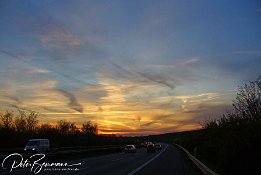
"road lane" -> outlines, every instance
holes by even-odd
[[[188,159],[181,151],[174,146],[173,145],[169,145],[165,152],[162,153],[162,154],[149,164],[133,175],[156,175],[160,174],[165,175],[200,175],[202,174]]]
[[[145,174],[156,175],[160,174],[169,175],[169,174],[176,175],[199,175],[200,173],[190,162],[186,156],[178,149],[175,146],[163,144],[163,149],[159,150],[155,153],[147,153],[145,148],[138,149],[136,153],[130,153],[126,154],[123,152],[94,157],[90,157],[71,161],[66,161],[70,164],[74,164],[81,163],[81,166],[76,167],[80,169],[77,171],[53,171],[55,170],[48,171],[44,171],[44,169],[38,174],[43,175],[126,175],[130,174],[139,175],[147,175]],[[13,173],[4,172],[3,175],[9,174],[12,175],[28,175],[32,174],[29,169],[24,169],[20,170],[17,170]]]
[[[169,175],[200,175],[201,173],[188,159],[179,149],[172,145],[166,146],[168,145],[163,144],[163,149],[154,153],[147,153],[145,148],[139,149],[136,154],[125,154],[123,153],[115,155],[115,154],[110,157],[105,158],[103,157],[86,161],[83,160],[85,166],[89,166],[87,169],[83,169],[77,172],[72,172],[68,174],[77,175],[126,175],[130,174],[139,175],[156,175],[160,174]]]
[[[145,162],[149,160],[157,154],[158,153],[152,154],[150,154],[146,153],[146,149],[142,148],[137,150],[137,153],[127,153],[129,154],[122,153],[114,154],[109,157],[106,157],[106,158],[102,156],[98,158],[90,159],[86,160],[86,159],[81,160],[84,166],[88,166],[90,168],[86,169],[81,169],[77,172],[72,172],[67,174],[80,175],[86,175],[84,174],[93,175],[105,174],[108,175],[126,175],[141,165]]]

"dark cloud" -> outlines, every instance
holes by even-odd
[[[40,107],[43,109],[51,112],[64,113],[70,113],[70,111],[68,110],[64,110],[54,109],[49,107],[43,106],[45,107]]]
[[[99,112],[103,112],[103,108],[100,106],[98,106],[98,110]]]
[[[150,70],[150,73],[147,72],[137,71],[130,70],[125,67],[120,65],[121,64],[116,63],[113,61],[111,61],[111,64],[116,68],[116,73],[117,73],[116,77],[119,78],[119,77],[126,78],[131,81],[134,82],[141,83],[139,84],[145,83],[149,83],[161,85],[168,87],[171,89],[174,89],[177,83],[177,81],[173,79],[175,78],[170,77],[164,73],[156,73],[152,71],[154,70]],[[114,70],[115,72],[115,69],[113,69]]]
[[[7,103],[8,106],[15,108],[18,110],[22,110],[31,112],[32,110],[31,109],[19,106],[22,102],[21,102],[20,98],[16,96],[6,95],[4,96],[14,101],[15,103],[16,104],[12,103]]]
[[[67,105],[72,109],[81,113],[83,113],[84,109],[82,105],[78,102],[77,98],[71,93],[67,91],[60,89],[55,89],[69,99],[69,101]]]
[[[158,121],[154,120],[156,121],[153,121],[140,125],[142,127],[147,127],[152,125],[156,123],[158,123]]]
[[[168,77],[163,75],[164,74],[157,74],[145,73],[139,72],[139,75],[148,80],[151,82],[153,82],[163,85],[172,89],[176,88],[175,87],[175,83],[172,79]]]
[[[18,106],[20,105],[14,104],[6,104],[9,106],[14,108],[18,110],[29,111],[27,112],[31,112],[34,111],[28,108]]]
[[[169,119],[173,119],[171,118],[175,117],[175,114],[170,114],[166,115],[158,115],[151,117],[155,120],[161,121],[162,120],[163,121]]]
[[[18,103],[21,103],[20,99],[18,98],[20,97],[7,95],[4,97],[6,97]]]

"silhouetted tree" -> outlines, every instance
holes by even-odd
[[[33,131],[36,127],[38,123],[37,116],[38,118],[38,114],[36,112],[32,111],[26,116],[26,120],[25,118],[27,124],[26,125],[27,129],[29,132]]]
[[[27,127],[26,114],[24,111],[19,110],[19,116],[16,117],[14,121],[15,128],[17,132],[23,132],[25,131]]]
[[[233,102],[233,106],[235,110],[237,115],[250,121],[256,121],[260,119],[261,117],[261,76],[259,76],[256,81],[250,81],[249,84],[245,84],[244,86],[239,86],[237,96],[235,100]]]
[[[46,136],[55,135],[53,134],[58,133],[58,130],[56,128],[49,124],[41,124],[39,128],[38,129],[38,133],[41,135]]]
[[[90,121],[83,123],[82,128],[81,128],[83,133],[86,134],[90,135],[91,134],[98,134],[98,128],[97,124],[95,124]]]
[[[3,128],[6,129],[11,129],[13,126],[13,120],[14,114],[13,116],[13,111],[7,111],[3,114],[0,114],[0,116]]]
[[[69,133],[70,127],[70,123],[64,120],[60,120],[57,125],[57,127],[58,131],[62,134],[66,134]]]
[[[79,134],[80,132],[76,125],[73,123],[71,123],[69,129],[69,133],[75,135],[75,134]]]

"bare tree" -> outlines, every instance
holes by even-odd
[[[245,84],[244,86],[239,86],[237,96],[235,100],[233,102],[233,106],[237,114],[241,117],[249,120],[250,121],[256,121],[260,119],[261,117],[261,76],[259,76],[255,82],[250,81],[249,84]]]
[[[69,129],[69,133],[74,135],[75,134],[79,133],[79,130],[77,126],[73,123],[71,123]]]
[[[64,120],[60,120],[58,123],[57,128],[61,134],[65,134],[69,133],[70,127],[70,123]]]
[[[81,128],[83,133],[88,134],[96,134],[97,136],[98,132],[98,128],[97,124],[95,124],[90,121],[83,123],[82,128]]]
[[[13,111],[6,111],[5,113],[0,115],[1,120],[2,122],[3,128],[8,129],[12,128],[13,126]]]
[[[38,123],[37,116],[38,118],[38,114],[35,112],[33,111],[29,113],[26,117],[27,126],[26,126],[28,131],[33,131],[36,127]]]
[[[14,123],[16,130],[16,131],[21,132],[25,131],[27,126],[26,116],[26,112],[19,110],[19,116],[16,117]]]

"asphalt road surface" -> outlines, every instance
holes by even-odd
[[[163,149],[159,150],[155,153],[147,153],[145,148],[138,149],[136,153],[117,153],[94,157],[85,158],[67,162],[69,166],[59,167],[54,166],[42,167],[41,171],[36,174],[42,175],[201,175],[200,171],[190,162],[186,155],[173,145],[162,144]],[[35,174],[34,172],[30,172],[31,166],[26,167],[13,169],[11,173],[7,170],[0,172],[1,175],[14,175]],[[57,162],[56,160],[51,162]],[[37,167],[36,165],[33,170]]]

